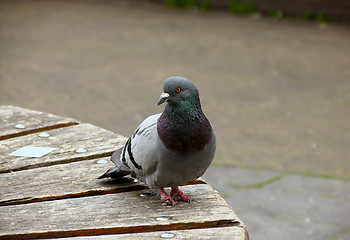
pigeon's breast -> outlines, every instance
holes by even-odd
[[[211,163],[214,157],[216,148],[216,140],[215,133],[213,130],[213,137],[209,143],[200,151],[188,152],[181,152],[175,151],[166,147],[160,139],[158,140],[159,142],[158,146],[162,149],[159,158],[157,169],[151,177],[148,182],[150,187],[155,188],[159,188],[167,186],[178,186],[184,184],[189,181],[202,176]]]
[[[213,134],[212,128],[207,118],[203,114],[203,116],[191,119],[184,119],[178,118],[173,121],[166,117],[161,116],[158,120],[157,129],[159,137],[165,146],[169,149],[179,152],[194,152],[203,150],[207,144],[212,140]]]

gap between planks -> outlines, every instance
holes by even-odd
[[[122,188],[119,188],[111,190],[94,190],[83,192],[82,192],[75,194],[69,194],[57,196],[53,196],[38,198],[31,198],[31,197],[19,199],[15,199],[7,201],[4,201],[0,202],[0,207],[3,206],[18,205],[32,203],[51,201],[57,200],[68,199],[85,197],[102,195],[119,193],[123,192],[127,192],[143,190],[149,189],[144,185],[136,185],[134,186],[130,186]]]
[[[33,203],[50,201],[66,199],[86,197],[93,196],[103,195],[137,191],[144,190],[150,190],[145,184],[141,184],[139,185],[134,185],[122,187],[114,188],[116,189],[98,190],[90,190],[73,194],[69,194],[53,196],[47,196],[38,198],[32,197],[26,197],[17,199],[13,199],[6,201],[0,201],[0,207],[3,206],[17,205]],[[195,179],[197,180],[192,180],[181,186],[195,185],[200,184],[208,184],[202,179]]]
[[[0,140],[4,140],[13,138],[27,135],[41,132],[50,130],[62,128],[71,126],[81,124],[78,122],[69,122],[67,123],[57,124],[55,125],[38,128],[34,129],[26,130],[19,132],[11,134],[0,136]]]
[[[209,221],[203,222],[199,222],[177,223],[165,225],[148,225],[147,227],[143,226],[120,227],[108,228],[101,228],[81,230],[61,231],[56,231],[41,233],[16,234],[12,235],[6,235],[0,236],[0,240],[3,239],[11,239],[15,240],[28,239],[42,239],[63,238],[85,236],[89,236],[110,235],[117,234],[140,233],[151,232],[164,231],[185,230],[196,229],[200,229],[230,227],[237,227],[241,228],[241,222],[235,220],[231,220],[223,219],[225,220]]]
[[[0,187],[3,191],[0,195],[0,206],[17,205],[38,202],[49,201],[61,199],[75,198],[131,191],[147,189],[146,185],[129,177],[125,177],[120,179],[114,179],[98,180],[97,178],[111,165],[108,157],[82,161],[31,169],[16,172],[0,174]],[[196,179],[188,182],[186,185],[204,184],[207,183],[202,179]],[[31,179],[31,181],[26,180]]]
[[[113,150],[107,152],[93,155],[77,157],[73,158],[63,159],[58,161],[50,162],[44,162],[36,164],[29,165],[21,167],[11,169],[7,170],[0,170],[0,174],[5,173],[15,172],[24,170],[28,170],[38,168],[54,166],[54,165],[67,164],[82,161],[87,160],[91,160],[100,158],[105,157],[111,157],[115,150]]]
[[[146,189],[148,188],[145,184],[130,177],[124,177],[120,179],[112,179],[98,180],[97,178],[111,165],[108,158],[100,158],[96,159],[44,167],[9,173],[0,174],[0,187],[3,191],[0,195],[0,206],[17,205],[29,203],[81,197],[100,195],[123,192]],[[187,186],[205,182],[202,178],[187,182]]]

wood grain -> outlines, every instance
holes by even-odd
[[[111,155],[115,150],[123,146],[126,140],[126,138],[122,136],[89,124],[81,124],[72,126],[46,131],[50,136],[49,138],[43,138],[38,136],[38,134],[31,134],[1,141],[0,148],[0,173],[2,173],[52,165],[57,164],[78,161]],[[9,156],[10,153],[25,146],[48,147],[56,148],[56,150],[42,157],[38,158],[25,157]],[[74,151],[80,148],[84,148],[88,151],[81,153],[77,153]]]
[[[143,233],[123,234],[113,235],[91,236],[84,237],[64,238],[66,240],[88,240],[93,239],[100,240],[104,239],[105,240],[112,240],[116,239],[121,240],[131,240],[135,239],[139,240],[160,239],[165,238],[164,235],[172,234],[174,235],[173,239],[180,240],[186,239],[205,240],[219,239],[240,240],[247,240],[249,239],[246,232],[244,228],[239,226],[232,227],[219,228],[197,229],[186,230],[170,231],[160,231]]]
[[[0,207],[0,214],[2,217],[0,221],[0,239],[48,238],[96,235],[129,233],[176,230],[214,227],[225,226],[244,226],[234,212],[214,189],[208,185],[204,184],[193,185],[185,186],[181,188],[185,194],[194,200],[190,203],[180,202],[175,206],[171,206],[161,205],[159,194],[147,197],[140,197],[141,191],[129,192],[60,200]],[[169,220],[159,221],[156,219],[161,216],[166,216]]]
[[[8,106],[0,106],[0,140],[2,140],[29,134],[48,130],[63,127],[79,124],[77,120],[70,118],[57,116],[52,114],[21,108],[20,107]],[[21,124],[26,127],[22,129],[16,128],[16,124]]]
[[[108,169],[115,165],[109,161],[109,157],[93,159],[76,162],[26,170],[9,173],[0,174],[0,206],[21,204],[59,199],[107,194],[128,191],[134,191],[148,188],[145,184],[129,177],[125,177],[117,180],[109,178],[100,180],[96,179]],[[204,180],[192,180],[186,184],[204,184]]]
[[[85,196],[92,195],[97,195],[127,191],[146,189],[146,185],[140,182],[135,182],[134,179],[125,177],[119,180],[114,180],[110,179],[98,180],[98,176],[102,175],[108,168],[115,165],[109,161],[109,157],[91,160],[87,160],[65,164],[55,165],[47,167],[31,169],[22,171],[0,174],[0,206],[20,204],[59,199]]]

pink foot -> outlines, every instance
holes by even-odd
[[[170,204],[174,206],[175,204],[175,202],[172,197],[171,197],[167,194],[163,188],[160,189],[161,195],[161,201],[165,201],[169,200],[169,202],[172,203]]]
[[[177,196],[182,200],[186,202],[190,202],[191,201],[189,197],[185,196],[178,188],[179,187],[172,187],[172,189],[170,193],[171,198],[172,197],[176,197]]]

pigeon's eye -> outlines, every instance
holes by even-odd
[[[178,94],[181,90],[181,88],[178,88],[175,90]]]

